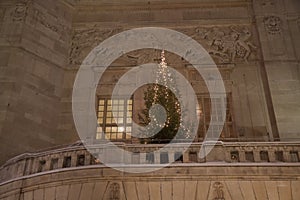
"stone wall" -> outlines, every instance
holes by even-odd
[[[226,166],[228,167],[211,165],[205,166],[193,166],[185,165],[183,166],[174,166],[150,173],[144,174],[129,174],[123,173],[104,167],[93,167],[77,169],[73,168],[32,176],[24,177],[0,184],[0,198],[5,200],[16,199],[32,200],[73,199],[91,200],[101,199],[105,200],[114,199],[118,200],[127,199],[133,200],[138,199],[148,199],[155,200],[159,199],[174,200],[192,199],[207,200],[220,199],[225,200],[248,199],[265,199],[272,200],[283,199],[287,200],[298,199],[300,186],[299,173],[299,167],[287,166]]]
[[[72,18],[71,13],[72,9],[67,5],[59,1],[55,3],[48,1],[1,1],[0,5],[1,29],[0,41],[1,61],[0,74],[1,78],[0,89],[1,102],[0,113],[0,131],[1,145],[0,150],[2,154],[0,160],[1,163],[14,155],[27,151],[35,150],[66,141],[57,132],[59,124],[59,117],[61,113],[61,98],[63,91],[64,74],[66,61],[68,53],[69,39]]]
[[[299,12],[300,6],[299,1],[291,0],[284,1],[273,0],[269,1],[254,1],[254,11],[261,42],[263,57],[263,62],[266,70],[267,78],[273,105],[276,120],[280,136],[282,139],[295,138],[299,138],[299,105],[299,89],[300,85],[299,80],[299,57],[300,53],[299,48],[300,35],[299,18]]]
[[[182,2],[154,1],[92,1],[88,0],[76,1],[69,0],[53,2],[43,1],[1,1],[0,14],[1,25],[0,46],[0,75],[1,79],[0,106],[0,130],[2,161],[19,153],[38,149],[55,144],[68,143],[78,139],[74,125],[71,107],[71,98],[74,79],[81,62],[92,48],[113,34],[136,27],[153,26],[171,28],[193,37],[210,53],[217,64],[225,81],[226,91],[232,95],[235,136],[241,139],[258,139],[267,141],[282,138],[299,138],[299,51],[299,4],[297,0],[268,0],[258,1],[232,0],[211,2],[207,0]],[[109,69],[107,79],[102,82],[103,90],[97,95],[109,95],[114,83],[114,79],[133,66],[151,61],[157,62],[157,53],[137,52],[130,53],[119,59]],[[201,79],[194,76],[189,64],[169,54],[167,58],[169,64],[177,69],[189,79],[198,95],[205,92],[205,85]]]

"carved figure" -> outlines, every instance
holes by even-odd
[[[221,60],[221,62],[234,62],[237,57],[241,58],[248,62],[248,59],[252,52],[252,50],[258,48],[250,41],[252,36],[251,32],[245,27],[241,30],[241,28],[237,29],[233,27],[213,27],[202,31],[199,29],[195,30],[197,34],[201,36],[201,38],[207,40],[209,47],[209,54],[213,55]]]
[[[213,200],[225,200],[224,196],[223,187],[222,183],[219,182],[215,182],[213,186],[214,187],[214,191],[216,196]]]
[[[112,183],[110,186],[109,190],[110,190],[109,200],[120,200],[120,185],[117,183]]]
[[[249,41],[252,35],[250,31],[246,28],[241,32],[236,31],[234,28],[231,28],[233,32],[232,34],[234,35],[233,38],[235,42],[234,45],[234,52],[232,60],[234,61],[235,59],[235,55],[239,55],[241,57],[247,62],[249,57],[251,53],[251,51],[250,47],[254,49],[258,48],[257,47]],[[245,52],[243,54],[243,50],[240,47],[244,48]]]

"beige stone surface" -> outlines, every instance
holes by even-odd
[[[96,182],[94,188],[92,196],[92,198],[90,199],[95,200],[96,200],[100,198],[100,199],[103,198],[103,195],[105,191],[107,186],[107,182],[103,181],[105,182]]]
[[[243,194],[243,199],[248,200],[255,199],[255,194],[253,188],[253,186],[250,181],[240,181],[239,184],[241,190],[242,196]]]
[[[149,182],[149,198],[152,200],[161,199],[161,193],[160,186],[160,182]]]
[[[70,200],[78,198],[80,195],[81,190],[82,186],[82,184],[72,184],[69,189],[69,193],[68,200]]]
[[[0,164],[15,156],[25,152],[32,152],[49,147],[73,142],[79,139],[74,124],[72,113],[72,91],[75,77],[81,63],[91,50],[108,37],[128,29],[147,26],[164,27],[179,31],[191,37],[201,44],[212,56],[218,67],[223,78],[226,91],[231,98],[232,131],[224,137],[230,137],[236,141],[264,141],[259,144],[226,143],[216,145],[215,149],[205,158],[206,164],[189,165],[189,152],[185,152],[183,166],[172,166],[159,172],[134,176],[103,167],[86,168],[62,169],[64,156],[72,156],[71,167],[76,167],[76,156],[83,152],[69,150],[59,153],[57,171],[50,171],[51,159],[58,155],[51,152],[33,154],[23,159],[15,158],[0,169],[0,199],[46,200],[51,199],[131,199],[206,199],[224,198],[229,199],[245,199],[296,200],[300,197],[299,166],[292,163],[290,151],[300,152],[298,144],[282,142],[287,141],[297,142],[300,138],[300,63],[300,23],[299,18],[300,4],[298,0],[255,0],[251,1],[241,0],[186,0],[169,1],[165,0],[100,0],[19,1],[1,0],[0,8]],[[134,66],[149,62],[156,62],[159,58],[159,50],[141,50],[131,52],[120,57],[110,66],[98,85],[96,96],[109,97],[118,78]],[[167,62],[187,78],[198,96],[208,95],[205,83],[190,65],[179,56],[167,52]],[[134,120],[142,107],[142,89],[135,94]],[[230,151],[238,151],[240,162],[235,165],[231,159]],[[275,151],[283,151],[284,162],[275,161]],[[132,84],[144,77],[132,74],[127,84]],[[268,151],[269,162],[261,161],[260,151]],[[245,160],[245,152],[254,152],[254,161],[250,162]],[[155,163],[160,164],[160,154],[155,154]],[[266,142],[280,139],[282,143],[276,144]],[[191,147],[198,153],[200,143]],[[145,155],[136,160],[145,164]],[[44,159],[46,164],[41,170],[40,163]],[[221,191],[216,187],[216,182],[220,183]],[[86,157],[86,161],[92,160]]]
[[[174,29],[192,37],[211,53],[219,68],[224,80],[226,91],[232,95],[232,109],[234,125],[232,136],[242,139],[271,140],[279,136],[283,139],[299,138],[299,86],[299,28],[299,12],[295,12],[300,5],[296,1],[272,2],[254,1],[250,3],[243,1],[190,1],[186,3],[179,1],[168,4],[164,1],[153,1],[149,5],[143,1],[108,2],[84,1],[77,2],[60,0],[52,4],[39,1],[26,1],[20,5],[13,1],[3,1],[1,5],[2,27],[0,48],[1,92],[0,125],[2,144],[1,151],[6,152],[1,163],[13,156],[26,151],[33,151],[48,146],[71,142],[78,139],[72,118],[71,97],[74,79],[81,62],[90,51],[103,40],[117,33],[131,28],[147,26],[156,26]],[[101,90],[96,94],[107,96],[112,90],[115,78],[127,71],[129,67],[146,62],[157,62],[158,52],[152,51],[141,53],[134,51],[117,59],[102,80]],[[175,55],[169,55],[168,62],[182,73],[189,79],[198,95],[202,95],[206,90],[205,83],[192,73],[192,69],[186,68],[187,64]],[[230,38],[235,31],[240,36],[235,42],[248,47],[236,52],[229,45],[235,45]],[[223,35],[220,39],[224,46],[218,46],[210,42],[216,34]],[[10,138],[18,138],[18,145],[12,149],[10,145]],[[245,51],[249,53],[249,58],[239,55]],[[133,98],[140,104],[142,96]],[[271,20],[277,20],[277,24],[272,27]],[[250,38],[246,34],[245,30],[249,30]],[[138,80],[137,76],[128,81]],[[229,55],[235,53],[236,59]],[[217,54],[221,54],[223,49],[223,58]],[[214,56],[213,50],[218,50]]]

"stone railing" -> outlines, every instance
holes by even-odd
[[[185,143],[176,143],[166,147],[162,144],[132,144],[118,143],[115,145],[129,152],[130,157],[124,160],[123,158],[115,156],[112,145],[98,145],[89,147],[92,153],[86,150],[84,146],[79,143],[72,145],[36,153],[27,153],[16,157],[6,162],[0,169],[0,182],[19,177],[40,173],[44,173],[62,169],[79,167],[91,165],[102,165],[101,160],[94,158],[99,156],[101,159],[101,154],[112,159],[104,161],[110,163],[134,165],[145,164],[156,164],[175,163],[189,164],[194,163],[200,165],[212,165],[221,163],[227,165],[235,165],[241,163],[245,164],[254,163],[258,165],[266,163],[272,164],[281,164],[285,165],[289,163],[299,163],[300,142],[249,142],[245,143],[241,142],[229,143],[218,142],[206,157],[202,159],[199,158],[199,151],[203,145],[204,152],[211,148],[211,144],[194,143],[188,148]]]

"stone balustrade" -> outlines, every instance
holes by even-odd
[[[218,142],[205,158],[201,159],[199,157],[200,148],[203,147],[205,152],[212,147],[210,143],[194,143],[187,148],[186,143],[175,143],[167,147],[163,144],[134,144],[116,143],[116,145],[130,153],[130,158],[125,160],[114,156],[113,145],[100,145],[90,146],[89,148],[92,153],[86,150],[82,144],[77,144],[44,151],[35,153],[26,153],[11,159],[4,164],[0,169],[0,182],[23,176],[39,173],[46,173],[53,170],[60,170],[66,168],[82,167],[89,165],[102,165],[101,160],[94,158],[104,154],[111,159],[110,163],[134,165],[144,164],[159,164],[172,163],[176,164],[181,163],[184,165],[194,163],[197,165],[209,164],[213,165],[221,164],[230,165],[241,164],[245,165],[253,163],[259,165],[259,163],[276,163],[283,164],[294,163],[299,163],[300,143],[290,142],[249,142],[245,143],[241,142],[229,143]]]

